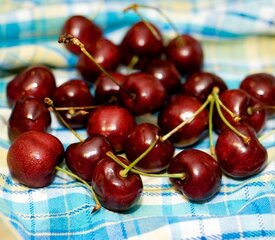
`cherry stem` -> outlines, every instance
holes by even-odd
[[[151,24],[146,20],[145,19],[142,15],[142,14],[139,13],[138,9],[140,5],[136,4],[133,4],[129,6],[122,11],[125,12],[126,12],[130,10],[133,10],[140,18],[151,32],[157,40],[161,41],[161,38],[157,31],[153,28]]]
[[[130,164],[126,167],[125,168],[124,170],[121,170],[120,175],[123,177],[127,177],[128,172],[141,160],[154,148],[157,143],[159,139],[159,138],[158,136],[152,144],[150,144],[150,145],[143,153]]]
[[[210,154],[213,156],[215,156],[215,148],[213,138],[213,112],[215,101],[213,97],[210,102],[209,111],[209,133],[210,149]]]
[[[179,179],[184,180],[186,178],[186,174],[183,172],[184,173],[167,174],[155,174],[145,173],[140,171],[133,168],[130,171],[136,174],[149,177],[162,177],[177,178],[181,178]],[[128,166],[121,161],[110,151],[109,151],[105,154],[109,157],[122,167],[125,168]]]
[[[80,110],[93,109],[99,107],[97,106],[75,106],[77,107],[73,106],[68,106],[70,107],[58,107],[54,108],[58,111],[62,111],[75,110]]]
[[[127,69],[133,69],[139,60],[139,57],[136,55],[134,55],[131,59],[131,60],[127,67],[129,68]]]
[[[50,98],[46,97],[44,100],[44,102],[52,108],[58,118],[64,125],[64,126],[68,128],[80,142],[83,142],[84,141],[78,133],[72,129],[70,125],[67,123],[56,109],[54,105],[52,100]]]
[[[230,124],[230,123],[224,116],[221,110],[221,108],[218,93],[219,93],[219,89],[216,87],[214,87],[212,93],[214,97],[216,105],[216,108],[220,117],[224,123],[225,123],[227,127],[233,131],[236,135],[242,138],[244,142],[248,144],[249,143],[251,139],[240,132],[234,127]]]
[[[275,129],[272,130],[258,138],[258,139],[261,143],[263,141],[270,136],[274,134],[275,134]]]
[[[160,8],[152,6],[141,4],[134,4],[125,9],[127,10],[129,7],[129,9],[133,8],[131,9],[143,8],[152,9],[158,12],[169,24],[176,34],[178,36],[180,36],[180,34],[178,30],[174,24],[168,16],[168,15],[165,14]]]
[[[161,137],[160,136],[160,141],[165,141],[170,137],[184,126],[189,123],[193,121],[196,117],[196,116],[200,114],[212,100],[213,96],[211,95],[209,95],[207,99],[200,107],[197,111],[192,114],[192,116],[191,116],[185,120],[169,132],[165,135]]]
[[[96,212],[97,211],[101,208],[101,205],[92,187],[85,181],[83,179],[79,177],[75,174],[62,168],[58,166],[55,166],[56,170],[64,173],[71,177],[75,178],[77,180],[82,183],[89,189],[93,196],[93,200],[94,199],[96,204],[92,211],[92,213]]]
[[[219,97],[215,100],[218,101],[220,106],[233,118],[235,122],[237,122],[241,120],[241,117],[232,112],[231,110],[226,107],[220,99]]]
[[[122,85],[118,83],[116,79],[103,68],[96,60],[86,49],[84,44],[77,38],[70,34],[63,34],[59,36],[58,42],[61,43],[69,43],[78,46],[83,53],[99,68],[101,72],[102,72],[121,89],[125,92],[130,96],[133,96],[125,89],[124,89]]]

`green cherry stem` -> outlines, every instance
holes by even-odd
[[[219,99],[218,95],[219,89],[216,87],[214,87],[213,90],[212,94],[213,94],[215,101],[216,108],[220,117],[224,123],[225,123],[228,128],[232,130],[235,134],[243,139],[244,143],[248,144],[249,143],[251,139],[240,132],[234,127],[230,124],[230,123],[224,116],[221,110],[220,102]]]
[[[215,156],[215,148],[213,138],[213,112],[215,101],[213,97],[210,102],[209,111],[209,134],[210,150],[210,154],[213,156]]]
[[[168,174],[162,173],[164,174],[155,174],[145,173],[140,171],[133,168],[130,171],[136,174],[143,175],[141,176],[154,177],[162,177],[177,178],[181,178],[179,179],[184,180],[186,178],[186,174],[184,172],[182,173]],[[127,165],[120,161],[112,152],[109,151],[105,154],[109,157],[122,167],[125,168],[127,167]]]
[[[117,82],[115,78],[106,71],[96,60],[86,49],[83,43],[78,39],[72,35],[70,34],[63,34],[59,36],[58,42],[61,43],[69,43],[78,46],[83,53],[98,67],[100,71],[106,75],[112,81],[122,90],[125,92],[130,96],[132,96],[131,92],[130,94],[126,89],[124,89],[122,85]]]
[[[58,166],[55,166],[56,170],[62,172],[71,177],[77,180],[82,183],[89,189],[92,194],[93,198],[94,199],[96,204],[93,210],[92,209],[92,213],[96,212],[97,211],[101,208],[101,205],[92,187],[85,181],[81,178],[79,177],[75,174],[62,168]]]
[[[161,137],[160,136],[160,141],[165,141],[180,129],[187,124],[193,121],[197,115],[201,113],[211,101],[213,97],[211,94],[210,94],[207,99],[197,110],[194,114],[182,122],[177,126],[165,135]]]
[[[52,108],[58,118],[64,125],[64,126],[68,128],[80,142],[83,142],[84,141],[78,133],[72,129],[70,125],[67,123],[56,109],[52,100],[48,97],[47,96],[44,100],[44,102]]]
[[[152,144],[150,144],[150,145],[139,157],[135,159],[132,163],[125,167],[125,169],[120,172],[120,175],[123,177],[127,177],[128,172],[141,160],[154,148],[157,143],[159,139],[159,138],[158,136]]]
[[[264,134],[257,139],[261,142],[263,141],[270,136],[274,134],[275,134],[275,129],[272,130],[268,132],[269,133]]]
[[[237,122],[241,120],[241,117],[232,112],[231,110],[226,107],[220,99],[221,98],[217,97],[216,100],[221,107],[233,118],[235,122]]]

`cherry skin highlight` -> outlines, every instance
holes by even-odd
[[[178,190],[190,200],[196,202],[203,202],[208,200],[212,198],[219,191],[221,184],[222,172],[218,162],[210,155],[200,150],[194,149],[188,149],[180,152],[172,159],[168,168],[168,173],[179,173],[183,172],[186,174],[186,178],[182,180],[182,179],[171,178],[170,180],[176,188]]]
[[[64,153],[64,149],[62,144],[59,139],[52,135],[48,133],[37,131],[29,131],[20,135],[11,145],[8,151],[7,155],[7,159],[8,167],[12,176],[20,183],[32,188],[38,188],[48,186],[53,181],[55,174],[55,167],[60,164],[63,160]]]
[[[92,178],[92,186],[99,199],[99,200],[104,207],[110,210],[118,212],[126,211],[136,206],[140,199],[143,188],[143,184],[140,175],[130,172],[128,173],[127,177],[120,176],[120,171],[124,169],[111,159],[107,157],[105,157],[97,164],[94,170]],[[118,158],[126,164],[127,160],[121,157]]]

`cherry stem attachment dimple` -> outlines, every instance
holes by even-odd
[[[132,96],[131,92],[130,94],[126,89],[124,89],[122,85],[118,83],[116,79],[103,68],[96,60],[86,49],[84,44],[77,38],[70,34],[63,34],[59,36],[58,42],[61,43],[69,43],[78,46],[83,53],[98,67],[100,71],[106,75],[112,82],[116,84],[119,88],[125,92],[130,96]]]
[[[159,139],[159,137],[157,137],[143,153],[130,164],[126,167],[125,168],[124,170],[121,170],[120,175],[123,177],[127,177],[128,172],[141,160],[154,148],[157,143]]]
[[[163,177],[174,178],[178,178],[182,180],[184,180],[186,177],[186,175],[183,171],[183,173],[165,174],[166,173],[160,174],[155,174],[145,173],[140,171],[133,168],[130,171],[134,173],[142,176],[153,177]],[[128,166],[121,161],[110,151],[109,151],[105,154],[109,157],[122,167],[125,168]]]
[[[55,166],[56,170],[64,173],[69,176],[74,178],[85,185],[90,191],[92,194],[96,204],[92,211],[92,213],[96,212],[97,211],[101,208],[101,205],[93,189],[86,181],[79,177],[75,174],[62,168],[58,166]]]
[[[211,101],[213,97],[212,95],[209,95],[207,99],[197,110],[197,111],[192,114],[192,116],[191,116],[182,122],[177,126],[165,135],[161,137],[160,136],[160,141],[165,141],[170,137],[184,126],[189,123],[193,121],[196,117],[198,115],[202,112]]]
[[[156,39],[160,41],[161,40],[161,36],[158,33],[146,19],[145,21],[145,18],[139,13],[138,9],[140,5],[136,4],[133,4],[129,6],[122,11],[124,12],[128,12],[126,11],[132,10],[137,14],[146,26],[149,29]]]
[[[244,143],[248,144],[249,143],[251,139],[240,132],[233,126],[231,124],[224,116],[221,110],[221,108],[218,93],[219,93],[219,89],[216,87],[214,87],[212,93],[213,96],[215,100],[216,108],[220,117],[222,120],[230,130],[232,130],[235,134],[243,139]]]
[[[72,129],[72,127],[67,123],[56,109],[52,100],[48,97],[47,96],[44,100],[44,102],[52,108],[58,118],[64,125],[64,126],[68,128],[80,142],[83,142],[84,141],[78,133]]]

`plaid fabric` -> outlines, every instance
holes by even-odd
[[[92,19],[103,28],[106,36],[115,42],[119,42],[123,34],[130,25],[139,19],[134,13],[124,13],[120,11],[134,1],[117,1],[113,0],[97,1],[74,0],[26,1],[13,0],[1,2],[0,15],[0,180],[0,212],[5,215],[23,239],[199,239],[274,239],[275,235],[275,162],[275,135],[271,136],[262,143],[268,148],[269,160],[267,168],[261,173],[249,179],[238,181],[223,176],[221,190],[216,197],[209,202],[202,204],[191,203],[174,190],[167,179],[144,178],[144,190],[141,202],[134,210],[120,215],[102,208],[97,214],[91,214],[94,203],[88,190],[79,183],[59,172],[51,186],[40,189],[30,189],[16,183],[10,176],[6,163],[6,155],[9,144],[6,125],[10,112],[5,96],[6,86],[18,69],[37,63],[46,64],[51,66],[59,84],[69,79],[80,76],[75,69],[76,57],[69,53],[57,41],[60,29],[66,18],[74,14],[82,14]],[[202,43],[205,54],[205,70],[215,73],[223,78],[230,88],[237,88],[241,80],[248,74],[261,71],[275,74],[275,0],[237,0],[205,1],[187,0],[139,1],[161,7],[170,17],[180,31],[191,34],[198,38]],[[77,141],[72,134],[60,126],[53,115],[53,122],[50,132],[59,137],[65,146]],[[174,35],[169,26],[158,14],[144,9],[145,16],[154,23],[169,36]],[[195,147],[207,151],[210,142],[206,139]],[[270,119],[263,133],[275,128],[275,119]],[[80,133],[84,138],[87,134],[83,129]]]

